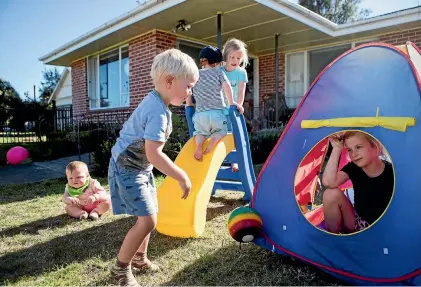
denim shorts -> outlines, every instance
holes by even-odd
[[[213,135],[219,135],[224,136],[228,133],[227,122],[227,118],[224,113],[224,110],[209,110],[205,111],[197,112],[193,115],[192,121],[193,120],[194,127],[195,131],[194,130],[194,135],[202,135],[206,137],[209,137]]]
[[[124,168],[119,165],[111,158],[109,164],[108,177],[113,213],[116,214],[126,214],[138,216],[146,216],[156,214],[158,210],[157,194],[152,172],[142,172]]]

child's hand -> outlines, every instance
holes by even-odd
[[[337,135],[334,135],[329,137],[329,141],[332,146],[333,149],[337,149],[341,150],[343,147],[343,142],[339,139]]]
[[[95,196],[92,195],[90,196],[86,199],[83,201],[82,205],[88,205],[93,204],[96,200]]]
[[[244,108],[240,105],[237,103],[234,104],[236,105],[238,110],[240,114],[243,114],[244,112]]]
[[[186,175],[184,179],[180,181],[179,180],[179,184],[183,192],[182,199],[186,199],[188,196],[190,192],[192,185],[190,180],[188,176]]]
[[[80,202],[78,198],[68,197],[67,196],[67,200],[69,205],[80,206]]]

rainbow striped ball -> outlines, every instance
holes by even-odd
[[[231,214],[228,220],[228,226],[229,232],[232,238],[238,242],[247,243],[252,241],[260,236],[261,231],[263,227],[262,221],[259,215],[255,210],[251,208],[246,206],[241,206],[243,207],[236,208]]]

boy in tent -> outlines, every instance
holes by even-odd
[[[394,172],[391,163],[380,158],[382,147],[380,143],[372,137],[364,132],[354,131],[346,131],[341,138],[336,135],[332,136],[329,140],[333,148],[324,172],[322,182],[327,188],[323,195],[323,199],[324,213],[326,226],[328,231],[334,233],[350,233],[362,230],[368,227],[380,218],[386,209],[391,199],[394,188]],[[354,193],[354,206],[338,187],[344,183],[350,179],[353,185]],[[351,161],[339,171],[337,170],[340,157],[344,146],[347,148],[348,154]]]

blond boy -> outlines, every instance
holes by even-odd
[[[163,152],[163,148],[172,131],[171,113],[168,107],[171,104],[179,107],[189,95],[199,76],[198,69],[193,59],[189,56],[176,49],[171,49],[157,55],[154,59],[150,73],[155,87],[141,102],[124,125],[112,150],[112,157],[110,161],[108,177],[114,214],[127,214],[137,216],[137,221],[127,234],[123,242],[117,257],[116,263],[111,270],[111,278],[113,283],[122,286],[139,286],[132,273],[131,266],[137,270],[150,271],[158,271],[159,267],[147,258],[147,251],[150,235],[156,226],[158,209],[157,196],[152,170],[154,166],[163,173],[177,180],[183,192],[180,196],[184,199],[188,197],[191,187],[191,183],[186,173],[171,161]]]

